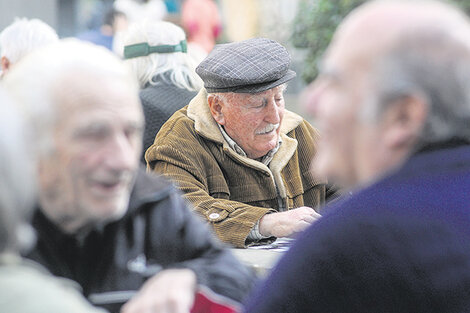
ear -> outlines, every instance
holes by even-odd
[[[5,73],[9,70],[10,66],[11,65],[9,59],[4,56],[2,56],[0,60],[0,62],[3,73]]]
[[[396,100],[391,103],[385,113],[382,120],[385,130],[384,143],[391,149],[410,149],[414,145],[424,126],[428,113],[428,102],[424,97],[417,95],[411,95]]]
[[[225,120],[223,112],[223,107],[224,105],[220,98],[215,95],[209,95],[208,97],[208,101],[209,107],[211,114],[218,124],[219,122],[220,126],[225,124]]]

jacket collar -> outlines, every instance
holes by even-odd
[[[271,161],[269,167],[262,163],[252,159],[240,155],[233,150],[223,136],[216,122],[210,112],[207,100],[207,92],[203,87],[194,99],[188,104],[187,114],[190,119],[194,120],[195,126],[195,131],[200,135],[212,141],[222,144],[224,150],[233,158],[246,166],[272,174],[272,177],[282,198],[286,196],[286,191],[282,179],[281,171],[286,165],[292,157],[297,149],[298,144],[296,139],[287,136],[287,134],[301,124],[303,120],[300,116],[292,112],[285,110],[280,133],[283,142]]]

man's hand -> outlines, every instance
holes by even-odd
[[[121,313],[147,313],[151,312],[172,313],[189,313],[194,301],[197,281],[195,273],[188,269],[169,269],[161,272],[151,278],[146,282],[138,293],[128,302],[121,308]]]
[[[267,214],[260,219],[259,228],[260,233],[264,236],[287,237],[294,237],[301,232],[322,215],[316,213],[311,207],[302,207],[283,212]]]

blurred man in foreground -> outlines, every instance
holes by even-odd
[[[470,94],[467,87],[470,77],[470,26],[467,16],[446,4],[433,1],[376,1],[367,4],[350,14],[338,29],[328,50],[318,78],[310,90],[308,104],[323,134],[313,166],[316,171],[355,191],[352,196],[332,205],[322,219],[310,227],[280,263],[266,283],[249,302],[246,312],[467,312],[470,305],[470,148]]]
[[[94,313],[105,312],[94,308],[82,297],[75,283],[66,279],[55,278],[37,263],[20,258],[20,251],[31,247],[34,241],[34,235],[26,221],[30,217],[36,193],[36,183],[34,170],[36,165],[33,148],[29,144],[29,129],[17,110],[1,89],[0,94],[0,233],[0,311],[4,312],[27,313],[31,312],[46,313]]]
[[[134,297],[121,310],[126,313],[155,311],[162,312],[187,312],[193,304],[198,285],[209,287],[215,292],[240,301],[248,290],[252,279],[247,271],[213,237],[208,229],[193,216],[176,190],[167,181],[138,169],[142,141],[143,115],[139,101],[137,83],[120,60],[104,48],[73,40],[68,40],[33,53],[12,70],[5,81],[5,85],[27,112],[32,112],[32,122],[41,121],[46,128],[36,137],[46,140],[47,147],[41,153],[39,161],[39,208],[34,215],[33,224],[38,234],[38,245],[28,256],[46,266],[53,274],[75,280],[82,286],[84,294],[94,303],[105,306],[114,312],[129,298]]]

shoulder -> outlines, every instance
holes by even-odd
[[[131,194],[129,207],[131,209],[136,208],[140,206],[144,203],[153,202],[157,202],[164,199],[168,197],[172,194],[177,192],[176,189],[170,181],[166,178],[162,176],[152,173],[147,173],[144,168],[139,168],[136,177],[134,186]]]
[[[129,222],[134,223],[135,218],[139,219],[143,217],[150,226],[154,228],[155,234],[162,234],[157,229],[161,230],[165,229],[169,230],[183,225],[187,215],[191,214],[187,203],[182,197],[181,193],[169,179],[154,173],[148,173],[144,171],[140,171],[137,177],[136,183],[130,198],[129,207],[125,223]],[[172,235],[170,231],[168,235]]]
[[[147,84],[139,93],[140,98],[144,102],[152,102],[161,103],[166,101],[177,102],[181,102],[185,104],[180,106],[187,105],[191,99],[196,96],[197,92],[178,87],[171,82],[167,82],[162,79],[157,79],[157,84]]]
[[[75,283],[66,279],[54,277],[38,264],[30,261],[23,261],[15,265],[4,265],[0,266],[0,288],[3,292],[0,296],[0,301],[2,304],[2,308],[9,312],[45,312],[49,313],[60,312],[83,313],[103,313],[104,311],[96,309],[89,305],[79,292]],[[18,301],[18,299],[27,299],[26,302]],[[14,301],[9,300],[14,299]]]
[[[188,132],[194,132],[194,121],[189,118],[187,114],[187,106],[186,106],[176,111],[167,121],[163,127],[161,131],[162,135],[158,136],[157,138],[165,137],[169,136],[173,137],[175,136],[179,136]]]
[[[205,146],[205,139],[196,129],[194,120],[188,117],[188,106],[185,107],[175,112],[161,128],[155,139],[155,144],[150,148],[154,150],[165,150],[169,148],[175,148],[179,151],[193,150],[197,146]]]

